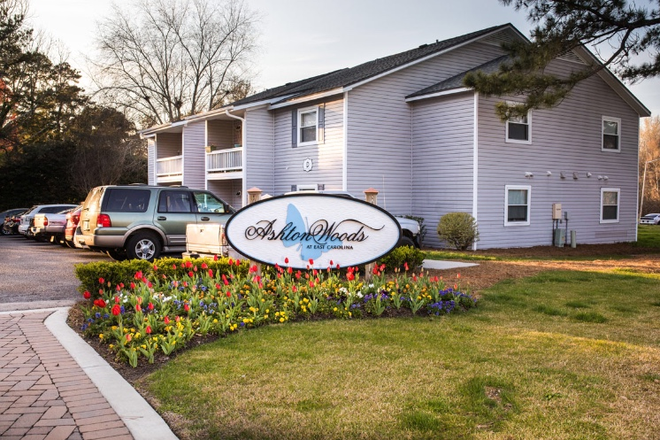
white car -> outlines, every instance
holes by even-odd
[[[403,246],[420,247],[419,240],[420,226],[417,221],[401,216],[394,215],[394,217],[400,225],[402,232],[402,236],[397,246]],[[357,198],[352,194],[346,191],[334,190],[301,190],[284,193],[286,195],[306,193],[325,194],[333,195],[350,198]]]
[[[660,213],[651,213],[644,215],[640,220],[640,224],[644,224],[657,225],[660,223]]]

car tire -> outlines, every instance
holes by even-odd
[[[414,248],[416,247],[415,244],[412,239],[406,236],[402,236],[398,242],[396,247],[400,247],[409,246]]]
[[[126,246],[126,254],[129,259],[139,259],[152,261],[160,255],[161,249],[161,245],[159,239],[154,234],[146,232],[139,232],[127,239]]]

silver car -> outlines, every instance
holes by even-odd
[[[58,213],[68,209],[74,208],[78,205],[72,204],[47,204],[43,205],[36,205],[31,208],[21,216],[21,220],[18,228],[18,232],[28,238],[32,238],[31,226],[33,226],[34,217],[38,214]]]

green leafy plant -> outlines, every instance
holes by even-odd
[[[335,318],[352,318],[418,314],[439,315],[472,308],[476,303],[472,297],[455,289],[446,289],[442,280],[410,269],[403,263],[404,271],[395,270],[394,276],[385,273],[385,264],[375,266],[369,282],[360,280],[359,268],[351,267],[340,270],[309,270],[304,272],[278,266],[258,276],[256,266],[250,267],[244,262],[198,259],[159,261],[146,267],[136,262],[109,263],[92,266],[101,272],[94,274],[88,268],[78,267],[77,271],[91,286],[82,294],[90,302],[81,308],[85,320],[81,330],[91,337],[97,337],[116,353],[117,357],[135,367],[141,358],[152,364],[156,351],[168,356],[184,346],[196,335],[224,335],[269,324],[282,324],[292,320],[313,320]],[[130,268],[140,269],[125,279],[118,278]]]
[[[404,267],[407,263],[407,268],[414,269],[422,265],[424,258],[424,253],[420,250],[414,247],[408,246],[402,246],[396,248],[378,261],[378,265],[385,265],[386,271],[391,272],[397,270],[409,270]]]
[[[461,212],[452,212],[442,216],[438,224],[437,231],[440,239],[448,243],[456,249],[461,250],[468,249],[474,242],[478,240],[479,235],[476,220],[470,214]]]

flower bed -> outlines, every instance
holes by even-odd
[[[86,319],[82,329],[86,336],[97,337],[134,368],[141,357],[152,364],[158,351],[168,355],[181,348],[196,335],[223,335],[268,324],[282,324],[294,320],[339,318],[348,319],[406,314],[423,315],[442,315],[474,307],[477,303],[471,296],[460,291],[459,286],[446,287],[441,279],[409,271],[406,263],[402,271],[397,270],[391,275],[385,275],[385,265],[376,266],[369,282],[362,281],[357,268],[300,271],[277,266],[259,275],[256,265],[248,268],[247,263],[229,259],[220,261],[167,259],[158,261],[147,269],[136,271],[130,280],[111,282],[99,275],[94,293],[87,289],[83,294],[90,304],[82,309]],[[89,268],[76,267],[79,278],[89,277]],[[105,273],[122,273],[105,267]],[[95,267],[102,276],[104,266]],[[102,263],[107,266],[122,263]]]

